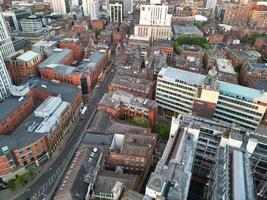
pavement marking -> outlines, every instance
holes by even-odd
[[[48,180],[49,185],[53,182],[54,178],[52,175]]]

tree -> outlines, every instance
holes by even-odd
[[[33,170],[31,169],[29,169],[28,172],[28,174],[31,178],[32,180],[34,178],[35,174]]]
[[[174,49],[178,50],[179,46],[184,45],[197,45],[201,46],[201,47],[206,49],[211,48],[206,38],[204,37],[195,37],[185,36],[181,36],[177,38],[174,42]]]
[[[168,140],[170,131],[170,126],[166,124],[162,123],[158,123],[153,130],[154,133],[158,133],[160,138],[164,140]]]
[[[16,184],[15,180],[9,180],[7,184],[9,189],[12,190],[14,190],[16,188]]]
[[[20,177],[19,175],[17,179],[19,184],[23,186],[24,184],[25,186],[26,181],[24,176],[22,174]]]
[[[129,121],[134,124],[135,124],[144,128],[149,128],[149,122],[147,118],[143,117],[134,117]]]

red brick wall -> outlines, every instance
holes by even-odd
[[[0,133],[1,135],[5,134],[9,134],[16,129],[17,126],[24,121],[27,117],[33,110],[35,106],[34,107],[34,103],[33,98],[28,98],[24,103],[9,115],[6,118],[0,122]]]
[[[81,51],[81,46],[80,42],[68,41],[60,41],[59,44],[59,48],[63,48],[61,49],[67,48],[72,50],[73,54],[74,61],[75,60],[79,60],[81,56],[82,50]],[[68,63],[68,65],[72,65],[71,64],[73,61],[70,63]]]
[[[4,156],[0,156],[0,175],[6,174],[11,172],[13,171],[10,165],[9,164],[8,160],[6,156],[7,155],[2,155]]]
[[[104,26],[104,24],[103,20],[92,20],[91,23],[92,29],[103,30]]]

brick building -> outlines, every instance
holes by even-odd
[[[204,66],[206,69],[210,69],[214,64],[215,66],[216,60],[216,59],[221,58],[225,58],[227,57],[223,54],[224,53],[217,48],[213,48],[215,49],[207,49],[204,53],[203,62]]]
[[[216,61],[216,67],[218,75],[218,79],[222,81],[228,82],[236,84],[238,84],[238,77],[230,60],[222,58],[217,58]]]
[[[11,97],[0,103],[1,114],[0,127],[1,132],[0,139],[0,176],[6,175],[7,173],[11,173],[21,168],[33,165],[39,166],[42,162],[48,158],[58,146],[69,129],[70,125],[76,118],[80,109],[82,102],[82,98],[81,91],[77,88],[70,86],[55,83],[43,79],[33,78],[27,81],[24,85],[18,86],[12,86],[10,89],[11,93]]]
[[[156,101],[138,97],[133,96],[133,95],[126,93],[119,92],[115,92],[113,93],[106,93],[101,100],[98,105],[97,108],[99,110],[103,109],[110,113],[111,113],[112,117],[127,120],[131,119],[134,117],[144,117],[148,119],[150,127],[152,128],[156,125],[158,107]]]
[[[224,24],[239,25],[243,25],[248,23],[251,9],[251,7],[247,5],[234,4],[230,3],[231,4],[225,4],[224,9],[224,11],[223,20],[222,20]]]
[[[234,49],[227,48],[227,57],[231,60],[234,67],[240,66],[244,66],[247,62],[253,63],[257,63],[260,59],[261,58],[261,54],[258,52],[254,50],[250,50],[250,51]]]
[[[204,52],[203,48],[197,45],[182,45],[181,57],[182,56],[186,57],[189,56],[195,57],[199,57],[203,58],[204,54]]]
[[[28,51],[24,54],[21,50],[5,58],[5,63],[13,81],[13,83],[18,84],[19,84],[24,80],[31,76],[39,74],[37,65],[42,62],[42,56],[38,53],[32,51]]]
[[[92,29],[97,30],[103,30],[104,26],[104,21],[101,19],[97,20],[92,20],[91,23]]]
[[[66,49],[71,49],[73,53],[74,58],[75,60],[79,60],[81,57],[82,51],[82,47],[79,39],[75,38],[64,38],[64,39],[59,41],[59,48],[63,49],[68,48]]]
[[[38,66],[42,78],[59,81],[60,83],[64,83],[80,87],[82,90],[83,94],[89,93],[91,90],[93,84],[95,84],[99,76],[104,70],[107,64],[107,54],[104,52],[96,52],[91,55],[88,59],[83,60],[79,66],[75,67],[70,66],[66,64],[62,64],[62,60],[66,60],[66,55],[62,53],[68,49],[64,49],[61,53],[56,53],[51,56]],[[67,61],[71,61],[68,58]]]
[[[134,77],[128,76],[123,76],[115,75],[111,82],[108,86],[108,91],[111,92],[126,92],[134,95],[135,96],[141,97],[144,98],[152,99],[153,95],[153,89],[154,85],[153,82],[148,80]]]
[[[256,39],[256,41],[254,45],[257,51],[258,51],[265,57],[267,57],[267,37],[264,37]]]
[[[173,59],[173,48],[172,44],[170,40],[166,40],[160,39],[162,40],[155,40],[154,42],[154,46],[161,51],[164,51],[162,52],[166,53],[167,57],[167,63],[171,64]]]

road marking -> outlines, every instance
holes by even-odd
[[[52,177],[54,176],[50,177],[48,181],[49,185],[53,182],[54,178]]]

